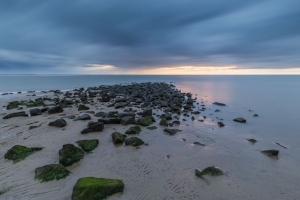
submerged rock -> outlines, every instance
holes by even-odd
[[[226,125],[222,122],[218,122],[218,126],[221,128],[225,126]]]
[[[255,143],[258,141],[254,139],[248,139],[246,140],[254,144]]]
[[[122,192],[123,192],[124,187],[124,183],[120,180],[114,179],[96,178],[92,177],[85,177],[78,179],[78,180],[73,188],[72,196],[72,200],[98,200],[105,199],[109,196],[115,193]]]
[[[141,130],[140,126],[133,126],[129,128],[125,133],[126,134],[138,134],[142,131]]]
[[[49,164],[51,165],[46,165],[35,169],[35,179],[40,181],[41,182],[45,182],[54,180],[58,180],[66,178],[71,172],[64,167],[63,165],[59,164]]]
[[[136,137],[132,137],[125,139],[125,145],[128,146],[138,146],[144,144],[144,140],[143,142],[140,138]]]
[[[48,109],[48,113],[50,114],[59,113],[63,112],[63,108],[60,106],[54,106],[56,107],[52,107]]]
[[[170,135],[174,135],[179,131],[181,130],[177,129],[174,129],[166,128],[165,127],[164,132],[166,132]]]
[[[14,163],[16,163],[22,160],[23,160],[30,155],[34,153],[43,149],[43,147],[34,147],[30,148],[23,146],[19,145],[16,145],[11,148],[11,150],[10,148],[4,156],[4,158],[9,160],[13,160]]]
[[[215,105],[222,106],[226,106],[226,104],[218,102],[214,102],[213,104]]]
[[[93,139],[89,140],[80,140],[76,142],[85,152],[89,152],[93,150],[98,146],[99,142],[99,140],[97,139]]]
[[[216,176],[220,176],[224,174],[223,171],[218,168],[214,166],[209,166],[211,167],[208,167],[201,171],[202,170],[196,169],[195,172],[196,176],[200,177],[200,178],[204,179],[204,177],[202,176],[207,175]]]
[[[234,119],[233,120],[233,121],[241,123],[246,123],[246,120],[243,118],[236,118]]]
[[[104,128],[104,123],[102,122],[95,122],[97,123],[93,123],[87,126],[89,127],[84,129],[80,132],[83,134],[89,133],[92,132],[99,132],[103,130]]]
[[[260,152],[272,158],[278,159],[278,157],[279,151],[277,150],[265,150]]]
[[[48,125],[50,126],[61,127],[59,128],[66,126],[67,124],[67,122],[63,119],[58,119],[54,121],[49,123]]]
[[[25,111],[21,111],[23,112],[18,112],[9,114],[3,117],[3,119],[7,119],[15,117],[28,117],[28,114],[25,113]]]
[[[65,166],[71,166],[72,164],[77,162],[83,158],[84,154],[83,150],[79,149],[81,148],[76,147],[72,144],[65,144],[62,149],[59,150],[59,163]]]
[[[127,136],[118,132],[114,132],[113,134],[112,132],[111,138],[112,136],[112,140],[114,144],[123,143],[125,139]]]

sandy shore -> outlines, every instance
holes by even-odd
[[[243,131],[242,127],[228,120],[223,122],[230,127],[224,133],[206,112],[208,118],[203,122],[197,121],[203,118],[203,114],[193,116],[197,118],[194,122],[188,117],[179,116],[182,125],[172,127],[183,130],[173,136],[165,134],[163,130],[165,127],[159,125],[160,118],[155,115],[157,130],[150,130],[143,126],[139,137],[150,145],[137,148],[123,145],[115,146],[111,138],[111,132],[118,131],[123,133],[133,125],[107,124],[102,132],[94,132],[83,135],[79,132],[86,127],[89,121],[75,121],[66,118],[67,126],[63,128],[51,127],[47,123],[60,118],[62,114],[79,116],[86,111],[78,111],[76,105],[71,108],[64,108],[64,113],[42,115],[29,117],[18,117],[5,120],[1,118],[6,114],[17,112],[16,109],[0,111],[0,184],[4,187],[12,187],[9,191],[1,195],[0,199],[18,199],[27,200],[54,199],[58,200],[71,199],[72,189],[79,178],[89,176],[124,180],[125,188],[123,193],[113,195],[108,199],[238,199],[296,199],[299,195],[299,191],[288,192],[300,186],[297,178],[290,175],[289,170],[299,171],[296,165],[285,166],[281,159],[275,160],[259,153],[260,150],[274,147],[260,138],[262,142],[257,145],[250,144],[245,139],[254,137],[250,134],[238,135],[229,135],[233,132]],[[90,153],[85,155],[83,159],[67,168],[73,173],[65,179],[43,183],[35,180],[35,169],[44,165],[58,163],[58,152],[62,145],[69,143],[73,144],[77,141],[84,139],[99,139],[99,146]],[[18,144],[30,147],[37,146],[45,147],[42,151],[35,153],[24,160],[15,164],[8,160],[4,159],[4,154],[13,146]],[[195,176],[195,168],[203,169],[213,165],[218,166],[226,173],[221,177],[207,177],[210,184]],[[51,98],[54,93],[36,93],[36,97],[29,97],[24,94],[18,94],[2,96],[0,100],[1,107],[14,100],[34,99],[46,95]],[[90,111],[112,111],[117,110],[121,113],[123,109],[108,108],[106,103],[96,101],[95,105],[88,105]],[[42,125],[36,129],[28,130],[30,125]],[[206,144],[206,146],[193,145],[197,141]],[[161,114],[163,110],[153,109],[154,113]],[[93,122],[100,119],[90,114]],[[278,150],[283,151],[283,158],[286,150],[275,146]],[[29,112],[30,108],[25,108],[21,111]],[[286,180],[284,185],[278,181]],[[188,121],[182,121],[183,117]],[[135,108],[140,112],[140,108]],[[220,112],[220,116],[225,114]],[[222,108],[226,112],[226,108]]]

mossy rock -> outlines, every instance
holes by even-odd
[[[76,147],[72,144],[65,144],[62,149],[59,150],[59,163],[65,166],[71,166],[72,164],[77,162],[83,158],[84,154],[83,150],[77,147]]]
[[[25,111],[21,111],[23,112],[18,112],[9,114],[3,117],[3,119],[7,119],[15,117],[28,117],[28,114],[25,113]]]
[[[63,165],[59,164],[49,164],[51,165],[46,165],[35,169],[35,179],[40,181],[41,182],[45,182],[55,180],[63,179],[67,177],[71,172],[64,167]]]
[[[125,133],[126,134],[138,134],[142,131],[141,130],[140,126],[133,126],[129,128]]]
[[[21,104],[17,101],[12,101],[14,102],[10,102],[7,106],[7,110],[14,109],[15,108],[19,108],[17,107]]]
[[[116,193],[121,192],[123,192],[124,187],[124,183],[121,180],[113,179],[98,178],[92,177],[85,177],[78,179],[78,180],[73,188],[72,199],[73,200],[100,200],[105,199],[109,196]]]
[[[141,121],[141,125],[145,126],[149,126],[149,125],[153,124],[152,118],[149,116],[145,117],[144,117],[140,119]]]
[[[147,129],[152,130],[154,130],[158,128],[155,126],[150,126],[152,127],[147,127]]]
[[[35,147],[29,148],[24,146],[18,145],[16,145],[7,151],[7,152],[4,157],[4,158],[9,160],[13,160],[14,163],[16,163],[22,160],[23,160],[30,155],[34,153],[43,149],[43,147]]]
[[[76,142],[85,152],[89,152],[93,150],[98,146],[99,142],[99,140],[97,139],[94,139],[90,140],[80,140]]]
[[[112,140],[114,144],[121,143],[123,143],[127,136],[118,132],[114,132],[113,134],[112,132]]]
[[[22,101],[21,100],[20,105],[23,105],[29,108],[30,107],[38,107],[45,106],[45,105],[44,101],[40,100],[38,101]]]
[[[203,179],[205,178],[202,176],[207,175],[216,176],[220,176],[224,174],[223,171],[218,168],[214,166],[209,166],[211,167],[208,167],[201,171],[198,169],[195,170],[196,177],[197,176]]]
[[[125,145],[128,146],[138,146],[144,144],[144,140],[143,142],[140,138],[136,137],[133,137],[125,139]]]

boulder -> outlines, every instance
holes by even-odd
[[[92,132],[99,132],[103,130],[104,128],[104,123],[102,122],[98,122],[94,124],[89,126],[89,127],[82,130],[81,132],[82,134],[86,134]]]
[[[226,125],[222,122],[218,122],[218,126],[221,128],[225,126]]]
[[[168,114],[162,114],[160,117],[161,119],[164,118],[167,120],[172,120],[172,116]]]
[[[91,120],[91,118],[89,114],[82,114],[84,115],[78,117],[73,121],[82,120]]]
[[[160,125],[164,126],[168,126],[168,123],[166,119],[164,118],[162,118],[159,124]]]
[[[15,117],[28,117],[28,114],[25,113],[25,111],[21,111],[23,112],[18,112],[9,114],[3,117],[3,119],[7,119]]]
[[[71,172],[64,167],[63,165],[59,164],[49,164],[51,165],[46,165],[35,169],[35,179],[40,181],[41,182],[46,182],[54,180],[58,180],[66,178]]]
[[[265,150],[260,152],[270,157],[274,158],[278,158],[279,151],[277,150]]]
[[[50,114],[59,113],[63,112],[63,108],[60,106],[54,106],[56,107],[52,107],[48,109],[48,113]]]
[[[34,109],[30,109],[30,111],[29,111],[31,116],[41,115],[42,113],[40,109],[36,108]]]
[[[98,119],[98,122],[101,122],[105,124],[120,124],[121,120],[120,118],[107,118],[109,117],[105,118]]]
[[[140,138],[136,137],[132,137],[125,139],[125,145],[128,146],[138,146],[144,144],[144,140],[143,142]]]
[[[19,145],[16,145],[11,148],[11,150],[10,148],[4,156],[4,158],[9,160],[13,160],[14,163],[16,163],[22,160],[23,160],[30,155],[34,153],[43,149],[43,147],[34,147],[30,148],[23,146]]]
[[[143,115],[145,117],[149,116],[152,117],[152,109],[150,108],[146,108],[143,112],[142,116]]]
[[[90,152],[95,149],[98,145],[99,144],[99,140],[97,139],[93,139],[89,140],[80,140],[76,142],[85,152]]]
[[[164,132],[166,132],[170,135],[174,135],[181,130],[177,129],[174,129],[166,128],[165,127]]]
[[[79,104],[78,111],[85,110],[89,110],[89,107],[86,106],[82,104],[80,106]]]
[[[125,133],[126,134],[138,134],[142,131],[141,130],[140,126],[132,126],[134,127],[130,127]]]
[[[146,126],[148,126],[152,124],[152,122],[153,124],[152,117],[148,116],[147,117],[143,117],[139,119],[141,125]]]
[[[18,108],[19,104],[20,105],[19,101],[13,101],[9,103],[6,108],[8,109],[6,110],[15,109],[13,108]]]
[[[123,143],[125,139],[127,136],[118,132],[114,132],[113,134],[112,132],[111,138],[112,136],[112,140],[114,144]]]
[[[236,118],[234,119],[233,120],[233,121],[241,123],[246,123],[246,120],[243,118]]]
[[[59,128],[66,126],[67,124],[67,122],[63,119],[58,119],[54,121],[49,123],[48,125],[50,126],[61,127]]]
[[[135,118],[131,116],[124,116],[126,117],[122,117],[120,122],[122,125],[135,124]]]
[[[48,111],[49,107],[44,107],[40,109],[42,111],[40,112],[44,112]]]
[[[211,167],[208,167],[201,171],[202,170],[196,169],[195,172],[196,176],[200,177],[200,178],[204,179],[204,177],[202,176],[207,175],[216,176],[220,176],[224,174],[223,171],[218,168],[214,166],[209,166]]]
[[[101,117],[107,113],[104,112],[99,112],[97,113],[93,116],[100,117]]]
[[[84,154],[83,150],[77,147],[76,147],[72,144],[65,144],[62,149],[59,150],[59,163],[65,166],[71,166],[72,164],[77,162],[83,158]]]
[[[120,102],[115,104],[115,109],[122,108],[128,105],[127,104],[126,102]]]
[[[120,112],[122,113],[117,113],[117,117],[121,118],[126,116],[130,116],[135,117],[135,113],[131,112]]]
[[[109,102],[111,98],[108,94],[104,94],[106,95],[102,95],[102,102]]]
[[[186,102],[188,104],[193,104],[193,100],[194,99],[188,98]]]
[[[123,182],[121,180],[113,179],[98,178],[90,177],[79,178],[78,180],[73,188],[72,196],[72,200],[96,200],[105,199],[109,196],[116,193],[121,192],[123,192],[124,186]]]

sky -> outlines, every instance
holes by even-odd
[[[27,1],[17,0],[0,0],[0,74],[194,74],[300,74],[300,0],[294,0],[212,0],[208,1],[194,0],[86,0],[31,0]]]

